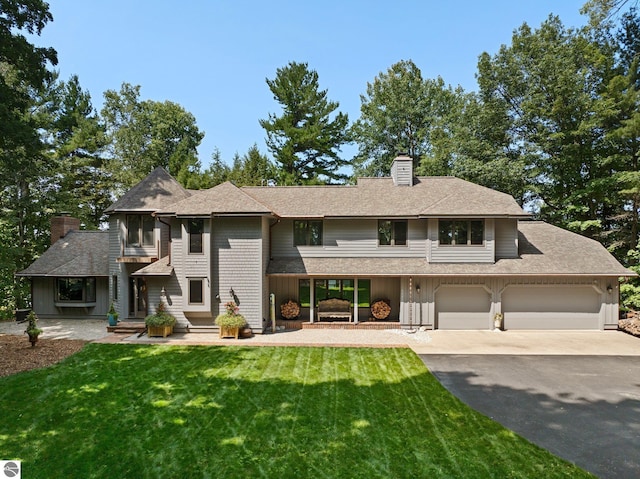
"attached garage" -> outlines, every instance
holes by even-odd
[[[490,315],[491,297],[488,291],[483,286],[452,286],[446,285],[439,288],[435,294],[436,323],[435,328],[440,329],[459,330],[490,329],[492,324]]]
[[[504,329],[532,329],[537,330],[566,329],[570,330],[583,329],[602,329],[600,322],[600,314],[601,300],[600,295],[591,285],[508,285],[502,294],[502,309],[504,316]]]

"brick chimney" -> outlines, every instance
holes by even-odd
[[[399,153],[397,157],[393,160],[391,168],[391,175],[395,186],[413,186],[413,159],[404,153]]]
[[[62,213],[57,216],[51,218],[51,244],[53,244],[60,239],[66,236],[69,231],[76,230],[76,231],[80,229],[80,220],[69,215],[69,213]]]

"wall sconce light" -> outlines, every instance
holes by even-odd
[[[232,298],[236,297],[235,296],[235,292],[233,288],[230,288],[229,293]]]
[[[221,303],[221,298],[219,293],[215,295],[215,298],[218,303]]]
[[[612,293],[613,289],[611,285],[607,285],[607,291],[609,294]]]
[[[420,293],[420,289],[421,289],[419,284],[416,284],[416,290],[419,294]]]

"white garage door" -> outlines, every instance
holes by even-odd
[[[492,323],[490,316],[490,297],[488,293],[484,288],[475,286],[442,286],[436,293],[435,299],[436,313],[437,317],[436,328],[441,329],[490,329]]]
[[[504,329],[600,329],[599,319],[600,301],[599,294],[590,286],[552,285],[554,286],[508,286],[502,294],[502,308],[504,315]]]

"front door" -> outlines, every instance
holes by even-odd
[[[129,285],[129,317],[134,318],[143,318],[147,316],[147,287],[145,278],[131,278]]]

